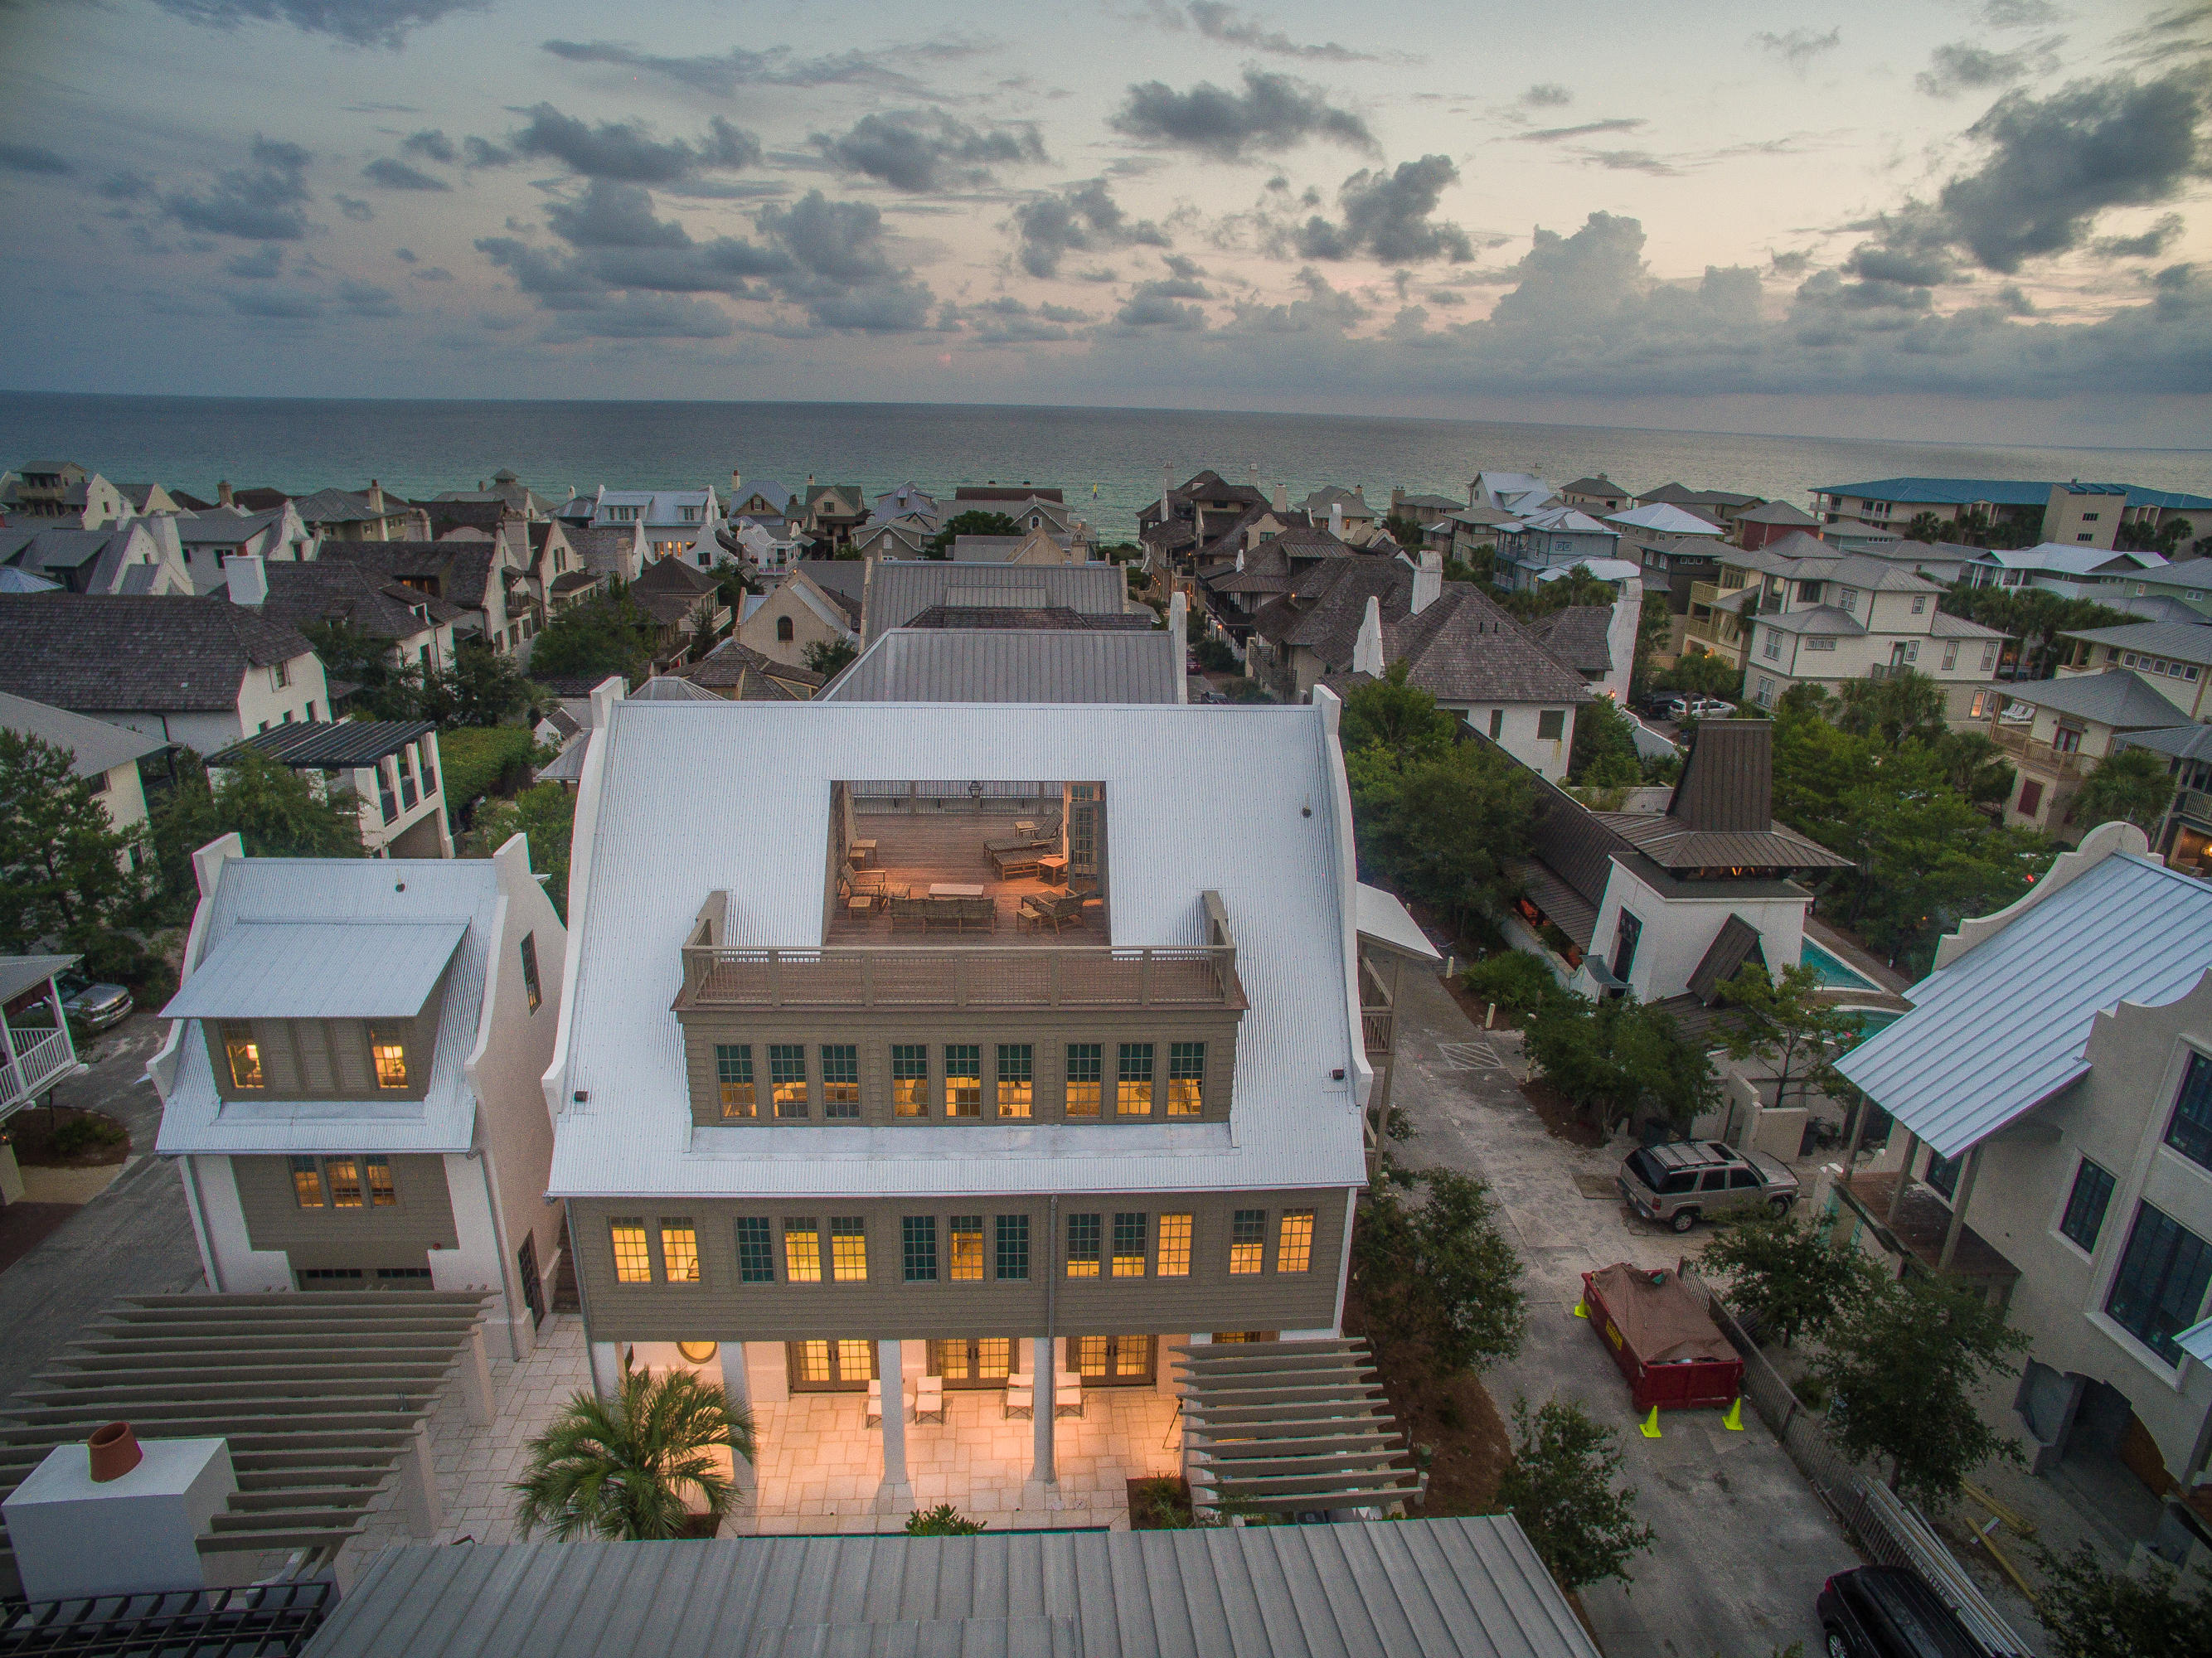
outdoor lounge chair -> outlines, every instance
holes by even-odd
[[[1038,928],[1049,925],[1057,935],[1067,925],[1084,926],[1084,894],[1054,895],[1039,893],[1030,895],[1023,900],[1018,918]]]
[[[1021,852],[1041,853],[1053,849],[1055,839],[1036,835],[1018,835],[1012,837],[988,840],[983,843],[986,854],[994,856],[999,853]]]
[[[1039,858],[1043,854],[1040,847],[993,851],[990,859],[1000,880],[1006,880],[1025,876],[1036,876],[1040,872]]]

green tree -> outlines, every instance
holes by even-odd
[[[1607,695],[1596,696],[1575,712],[1575,732],[1570,755],[1569,774],[1576,783],[1592,788],[1614,788],[1638,784],[1643,780],[1643,768],[1628,719]]]
[[[1829,1325],[1826,1347],[1810,1368],[1838,1404],[1831,1407],[1829,1429],[1841,1449],[1854,1458],[1887,1461],[1888,1484],[1933,1511],[1948,1507],[1973,1471],[1992,1460],[2020,1462],[2019,1447],[1985,1424],[1975,1401],[1988,1377],[2011,1370],[2010,1359],[2030,1345],[2027,1337],[2008,1327],[1980,1285],[1917,1271],[1852,1300]]]
[[[1470,994],[1503,1007],[1518,1017],[1528,1017],[1563,990],[1548,967],[1534,954],[1522,950],[1500,950],[1466,968],[1461,975],[1462,984]]]
[[[74,753],[32,736],[0,729],[0,948],[24,954],[56,941],[77,952],[90,953],[104,936],[138,921],[146,902],[145,884],[130,854],[142,836],[115,831],[90,779],[74,774]]]
[[[711,573],[715,578],[720,604],[736,616],[742,616],[744,598],[764,592],[762,581],[749,565],[737,559],[723,557],[715,563]]]
[[[1801,1331],[1817,1335],[1858,1297],[1875,1291],[1880,1277],[1869,1258],[1855,1247],[1837,1248],[1818,1224],[1801,1224],[1787,1215],[1765,1212],[1717,1232],[1700,1255],[1703,1268],[1727,1278],[1732,1307],[1765,1329],[1777,1333],[1786,1347]]]
[[[1485,909],[1504,886],[1506,863],[1525,851],[1534,797],[1528,773],[1516,761],[1488,745],[1468,742],[1433,755],[1416,753],[1402,757],[1380,743],[1371,743],[1347,756],[1361,867],[1388,880],[1403,896],[1425,902],[1457,921]]]
[[[904,1527],[905,1534],[914,1536],[962,1536],[981,1534],[987,1529],[984,1523],[965,1517],[948,1502],[927,1509],[915,1509],[909,1514]]]
[[[1571,1401],[1553,1400],[1531,1413],[1526,1399],[1516,1397],[1513,1410],[1516,1456],[1498,1489],[1498,1501],[1514,1516],[1561,1588],[1570,1593],[1610,1576],[1632,1582],[1626,1568],[1632,1557],[1651,1547],[1656,1533],[1635,1517],[1636,1488],[1614,1489],[1624,1461],[1615,1436]]]
[[[487,803],[477,814],[464,842],[465,855],[487,857],[518,832],[527,835],[532,872],[546,877],[544,889],[565,922],[575,795],[559,781],[536,784],[509,799],[495,799]]]
[[[1934,679],[1910,670],[1881,680],[1857,679],[1844,682],[1840,694],[1839,726],[1850,735],[1878,738],[1886,746],[1895,747],[1909,738],[1928,742],[1945,733],[1946,699],[1942,686]]]
[[[1619,996],[1596,1002],[1565,992],[1547,1001],[1526,1029],[1525,1051],[1533,1063],[1561,1093],[1607,1129],[1632,1121],[1639,1111],[1649,1111],[1682,1132],[1717,1099],[1717,1084],[1703,1048],[1683,1041],[1671,1016],[1656,1005]]]
[[[422,670],[416,665],[396,663],[392,640],[373,637],[340,619],[307,623],[299,629],[313,647],[330,682],[343,682],[360,687],[348,699],[349,706],[380,720],[421,719]]]
[[[1998,744],[1984,732],[1946,732],[1934,740],[1932,749],[1951,786],[1971,804],[1991,805],[2009,798],[2016,774]]]
[[[1936,544],[1945,539],[1946,522],[1932,512],[1924,511],[1914,515],[1902,533],[1906,540],[1922,544]]]
[[[632,1369],[626,1361],[616,1398],[610,1401],[581,1391],[528,1446],[528,1471],[508,1488],[519,1496],[517,1526],[525,1538],[542,1527],[562,1541],[586,1536],[609,1540],[657,1540],[686,1536],[691,1522],[685,1498],[696,1491],[717,1521],[736,1503],[736,1488],[714,1453],[724,1450],[750,1463],[755,1456],[754,1428],[748,1412],[730,1401],[723,1389],[681,1370],[659,1374]]]
[[[186,897],[197,890],[191,861],[193,852],[228,832],[238,832],[250,857],[339,857],[363,855],[357,817],[347,796],[319,799],[304,774],[272,761],[251,746],[240,746],[222,768],[209,768],[189,750],[179,751],[176,783],[149,804],[149,829],[167,891]]]
[[[1526,1297],[1519,1284],[1522,1264],[1499,1228],[1497,1206],[1485,1181],[1455,1171],[1429,1169],[1408,1176],[1427,1190],[1425,1202],[1410,1208],[1389,1184],[1373,1187],[1361,1209],[1353,1248],[1353,1266],[1371,1331],[1388,1340],[1417,1345],[1440,1373],[1488,1366],[1517,1353],[1527,1321]]]
[[[1735,1017],[1720,1029],[1731,1056],[1739,1060],[1761,1059],[1774,1068],[1777,1082],[1776,1106],[1787,1107],[1794,1086],[1801,1105],[1808,1085],[1828,1069],[1835,1054],[1850,1045],[1857,1032],[1852,1017],[1823,999],[1823,983],[1814,969],[1802,965],[1785,967],[1775,976],[1755,963],[1746,963],[1734,979],[1720,987],[1720,999],[1735,1010]]]
[[[1721,699],[1733,702],[1741,700],[1742,672],[1727,659],[1708,652],[1700,647],[1691,646],[1681,653],[1674,666],[1653,677],[1654,689],[1678,694]]]
[[[553,619],[538,636],[532,651],[530,671],[543,677],[594,677],[619,673],[633,683],[644,676],[650,665],[659,628],[619,587],[604,596],[569,608]]]
[[[1382,521],[1382,527],[1399,548],[1418,553],[1425,544],[1425,527],[1416,519],[1387,515]]]
[[[530,732],[520,726],[464,727],[441,734],[439,756],[448,821],[458,830],[471,803],[495,789],[519,787],[537,746]]]
[[[937,533],[922,545],[925,557],[939,560],[950,559],[957,537],[963,535],[1000,537],[1018,537],[1023,533],[1020,525],[1013,519],[1001,513],[978,509],[961,513],[945,521]]]
[[[2155,551],[2170,558],[2177,557],[2179,548],[2194,538],[2194,525],[2187,519],[2168,517],[2154,530],[2148,522],[2141,520],[2124,522],[2118,528],[2115,544],[2117,550],[2139,551]]]
[[[2057,1643],[2057,1658],[2203,1658],[2212,1625],[2212,1576],[2199,1568],[2192,1590],[2185,1588],[2180,1574],[2159,1564],[2146,1564],[2140,1570],[2108,1570],[2086,1540],[2067,1555],[2044,1547],[2038,1552],[2045,1579],[2036,1613]]]
[[[828,678],[838,674],[856,658],[857,652],[854,645],[845,641],[825,640],[811,642],[802,652],[805,667]]]
[[[2175,781],[2163,756],[2148,749],[2127,748],[2111,754],[2100,762],[2082,784],[2071,803],[2072,821],[2085,829],[2113,821],[2125,821],[2148,831],[2157,826],[2173,795]]]
[[[511,715],[533,708],[538,695],[516,666],[512,658],[496,652],[483,641],[472,640],[459,644],[451,665],[423,673],[420,681],[417,717],[434,720],[444,730],[496,726]]]
[[[1457,723],[1452,715],[1439,709],[1431,693],[1407,683],[1407,665],[1403,661],[1389,665],[1383,677],[1354,688],[1346,698],[1340,729],[1341,747],[1347,755],[1377,744],[1401,760],[1433,758],[1444,753],[1452,743]]]

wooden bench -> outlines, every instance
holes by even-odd
[[[890,914],[891,928],[894,932],[902,925],[912,925],[926,930],[937,914],[936,906],[943,901],[891,895],[884,900]]]
[[[1045,854],[1040,847],[996,850],[990,853],[990,859],[1001,880],[1040,874],[1040,859]]]

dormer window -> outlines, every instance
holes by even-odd
[[[226,1022],[222,1029],[223,1046],[234,1087],[242,1090],[262,1090],[267,1086],[259,1048],[249,1024]]]
[[[377,1085],[381,1090],[405,1090],[409,1085],[409,1065],[405,1041],[393,1032],[371,1028],[368,1035]]]

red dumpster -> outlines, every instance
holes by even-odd
[[[1710,1317],[1705,1297],[1684,1286],[1673,1270],[1638,1268],[1622,1263],[1583,1275],[1584,1307],[1591,1327],[1603,1341],[1629,1382],[1636,1411],[1726,1407],[1741,1392],[1743,1368],[1741,1358]]]

